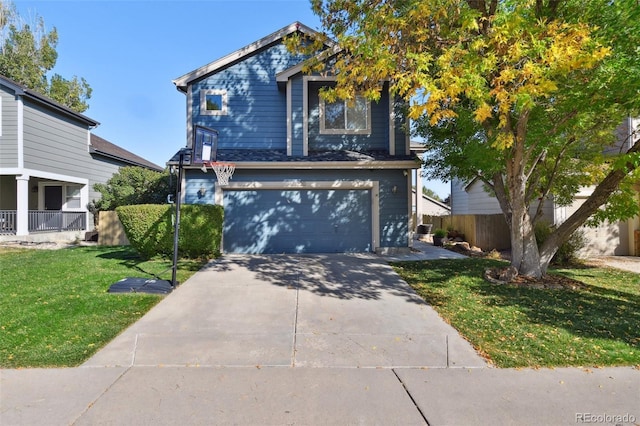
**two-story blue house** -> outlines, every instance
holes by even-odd
[[[196,128],[203,126],[218,131],[217,161],[232,162],[237,168],[228,186],[218,185],[214,172],[204,173],[194,159],[187,162],[183,179],[183,199],[186,204],[215,203],[224,205],[223,251],[229,253],[297,253],[376,252],[408,250],[410,245],[411,187],[412,172],[421,166],[411,151],[407,126],[402,116],[395,111],[396,102],[389,96],[388,85],[384,83],[381,101],[373,102],[360,97],[354,102],[327,102],[318,95],[322,87],[334,84],[333,76],[303,74],[302,64],[306,58],[288,51],[283,42],[284,38],[296,32],[317,37],[317,31],[296,22],[222,58],[201,67],[174,80],[177,89],[186,95],[187,150],[198,145]],[[176,164],[176,156],[168,163]]]

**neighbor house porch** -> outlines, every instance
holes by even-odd
[[[87,231],[89,226],[89,213],[87,209],[88,195],[88,180],[75,178],[62,180],[30,175],[1,175],[0,180],[0,238],[6,239],[8,235],[20,239],[34,234],[57,233],[72,231]]]

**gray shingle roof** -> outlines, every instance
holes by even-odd
[[[164,170],[162,166],[157,165],[110,142],[94,134],[91,134],[91,152],[97,154],[105,156],[130,164],[130,165],[144,167],[153,170],[162,172]]]
[[[222,162],[232,162],[236,163],[245,162],[263,162],[267,163],[274,162],[296,163],[305,162],[345,162],[345,165],[351,162],[384,161],[414,161],[416,157],[412,155],[394,156],[390,155],[385,151],[367,151],[363,152],[353,151],[310,151],[308,156],[300,157],[287,156],[286,150],[229,150],[225,149],[217,151],[217,161]],[[169,160],[168,164],[177,164],[179,161],[179,151]]]

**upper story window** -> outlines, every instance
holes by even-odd
[[[210,89],[210,90],[201,90],[200,111],[201,115],[227,115],[227,90],[216,90]]]
[[[333,102],[327,102],[323,99],[320,99],[320,134],[370,134],[371,130],[371,124],[370,102],[365,98],[357,95],[354,101],[340,100]]]

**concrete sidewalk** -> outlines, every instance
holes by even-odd
[[[523,425],[588,423],[601,418],[607,423],[633,424],[640,421],[640,372],[632,368],[532,370],[491,369],[465,340],[435,314],[381,258],[371,255],[313,255],[305,256],[227,256],[210,263],[79,368],[0,370],[0,425],[81,425],[318,424],[420,424],[441,425],[514,424]],[[450,256],[432,247],[421,256]],[[409,260],[420,253],[413,253],[393,260]]]

